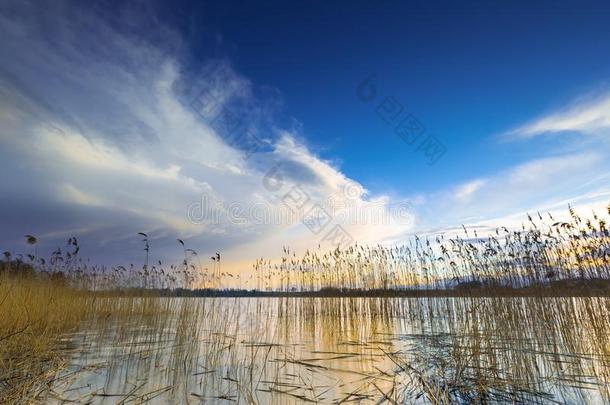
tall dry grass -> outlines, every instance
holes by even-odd
[[[301,257],[285,246],[279,264],[262,258],[254,262],[253,269],[258,289],[277,291],[316,291],[322,289],[359,290],[426,289],[444,289],[458,287],[497,287],[520,288],[538,285],[565,285],[579,281],[606,281],[600,284],[606,288],[610,279],[610,233],[607,227],[607,217],[593,213],[590,219],[582,219],[573,209],[569,207],[570,221],[556,221],[550,213],[528,216],[519,229],[498,228],[484,236],[474,230],[463,227],[463,233],[450,237],[445,236],[427,237],[413,236],[407,244],[397,246],[367,245],[354,245],[327,252],[307,251]]]
[[[2,317],[1,403],[125,402],[218,403],[229,401],[247,404],[357,401],[363,403],[457,403],[513,402],[524,403],[587,403],[588,398],[610,399],[610,301],[606,298],[312,298],[206,298],[98,296],[41,279],[20,279],[3,276],[1,293],[15,292],[0,304],[2,315],[19,306],[13,317]]]
[[[610,377],[609,308],[607,299],[478,298],[396,299],[264,299],[260,300],[172,298],[158,297],[158,290],[196,285],[221,286],[220,255],[215,256],[212,273],[206,274],[195,251],[181,244],[185,260],[177,266],[152,265],[148,235],[142,234],[145,250],[143,267],[96,267],[80,259],[77,238],[70,238],[66,247],[53,253],[48,260],[38,256],[36,237],[26,237],[32,253],[14,259],[7,253],[0,269],[0,403],[14,403],[112,400],[142,402],[156,398],[180,402],[207,402],[276,403],[332,401],[408,402],[421,397],[432,403],[483,402],[493,399],[545,401],[564,389],[567,395],[584,395],[576,385],[599,392],[604,401],[610,399],[606,382]],[[486,283],[514,287],[579,280],[608,280],[610,275],[610,236],[602,217],[583,220],[572,210],[570,222],[546,222],[541,214],[518,230],[500,229],[484,238],[464,228],[464,236],[435,239],[415,238],[409,245],[392,247],[358,245],[325,253],[308,252],[301,258],[286,247],[280,264],[261,259],[254,265],[259,289],[312,291],[324,288],[353,289],[450,288],[465,283]],[[156,297],[145,293],[155,288]],[[138,289],[122,293],[125,287]]]
[[[8,275],[5,271],[0,278],[0,402],[6,402],[27,396],[24,394],[44,388],[45,384],[62,365],[64,361],[58,350],[59,341],[62,334],[78,329],[80,322],[94,310],[94,298],[84,295],[62,283],[57,283],[49,278],[43,279],[37,277]]]
[[[0,275],[0,403],[16,403],[25,402],[45,392],[59,370],[66,366],[66,352],[70,349],[63,338],[68,334],[80,330],[84,322],[95,320],[96,330],[103,331],[106,325],[118,320],[143,325],[149,319],[163,316],[167,312],[161,305],[159,300],[151,297],[105,298],[84,290],[75,288],[63,279],[56,280],[52,277],[27,274],[22,276],[2,271]]]

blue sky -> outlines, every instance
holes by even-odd
[[[464,223],[489,230],[500,224],[518,226],[525,213],[540,210],[564,213],[569,202],[586,212],[608,205],[608,138],[610,134],[610,6],[603,3],[549,2],[469,3],[442,2],[309,2],[305,5],[276,2],[242,4],[229,2],[100,2],[92,3],[7,1],[0,6],[0,155],[2,190],[0,247],[16,252],[25,250],[23,234],[38,234],[42,250],[51,250],[74,234],[82,238],[84,255],[102,263],[138,262],[141,255],[136,232],[149,232],[156,257],[177,261],[181,253],[174,243],[179,237],[204,254],[220,250],[240,269],[259,256],[276,257],[284,244],[300,249],[333,247],[323,236],[337,224],[356,242],[398,244],[414,233],[450,232]],[[250,153],[247,145],[214,126],[214,118],[192,109],[193,98],[212,93],[218,110],[228,110],[263,146]],[[425,135],[408,146],[376,112],[386,97],[392,97],[425,127]],[[302,219],[317,202],[330,215],[328,226],[317,234],[304,225]],[[416,146],[432,134],[447,150],[433,166]],[[284,197],[296,186],[309,197],[306,207],[292,216]],[[365,103],[357,97],[358,86],[373,73],[376,99]],[[282,189],[270,189],[264,181],[275,166],[282,168]],[[192,212],[202,200],[209,212],[193,219]]]
[[[302,121],[309,142],[317,147],[325,158],[341,158],[343,172],[361,180],[370,190],[383,191],[388,187],[405,191],[404,182],[419,189],[433,190],[445,182],[457,181],[477,170],[492,170],[526,160],[536,154],[520,145],[511,145],[510,153],[500,154],[489,140],[490,136],[571,100],[606,83],[610,64],[607,20],[610,8],[586,8],[582,5],[551,2],[534,5],[517,2],[505,5],[482,2],[469,4],[414,2],[385,3],[378,6],[362,3],[352,5],[317,2],[315,6],[297,8],[280,2],[269,5],[202,7],[196,14],[204,27],[209,23],[214,33],[221,32],[224,47],[219,52],[233,61],[236,67],[255,82],[281,89],[287,113]],[[446,161],[430,171],[395,138],[368,106],[363,105],[354,96],[354,88],[372,72],[377,73],[381,89],[398,99],[450,148]]]

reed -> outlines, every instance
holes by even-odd
[[[587,282],[590,287],[596,283],[607,289],[610,278],[610,234],[606,225],[606,219],[594,213],[591,219],[584,220],[570,207],[570,222],[556,222],[551,214],[529,216],[519,229],[498,228],[489,235],[479,236],[477,232],[463,227],[463,234],[449,238],[441,235],[434,238],[414,236],[407,244],[388,247],[380,245],[369,246],[357,244],[325,253],[307,250],[301,257],[285,246],[279,264],[263,259],[256,260],[253,267],[259,289],[270,291],[284,291],[352,290],[373,291],[415,289],[488,288],[521,288],[538,286],[569,287]]]
[[[95,319],[95,329],[102,332],[106,326],[118,320],[122,322],[135,322],[141,326],[146,318],[163,316],[164,312],[157,297],[131,298],[103,298],[84,290],[74,288],[63,278],[46,275],[42,276],[32,274],[27,266],[14,266],[15,270],[23,274],[12,274],[7,271],[0,273],[0,403],[18,403],[25,399],[35,398],[40,392],[46,392],[55,375],[67,365],[66,353],[71,350],[64,339],[66,335],[80,330],[86,322]]]
[[[224,402],[253,403],[350,402],[431,403],[544,402],[581,403],[610,401],[610,300],[606,297],[477,297],[472,291],[482,287],[498,293],[502,288],[542,287],[566,290],[566,286],[605,281],[609,280],[609,238],[604,219],[594,214],[591,220],[583,220],[571,209],[569,222],[555,222],[548,213],[548,222],[539,214],[517,230],[499,229],[483,238],[465,228],[463,236],[430,239],[414,237],[406,246],[390,247],[357,245],[324,253],[308,251],[301,258],[287,247],[278,265],[262,258],[253,265],[259,290],[290,291],[348,290],[463,289],[464,297],[373,298],[199,298],[175,297],[185,288],[199,285],[222,288],[222,281],[236,276],[221,270],[219,252],[214,257],[211,273],[204,269],[197,253],[178,240],[185,260],[177,265],[153,264],[149,235],[142,233],[145,260],[143,266],[94,267],[79,257],[80,243],[74,237],[47,259],[39,256],[36,237],[27,234],[28,254],[15,256],[7,252],[0,268],[0,403],[106,402]],[[175,296],[163,297],[159,292],[173,292]]]

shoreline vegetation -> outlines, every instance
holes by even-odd
[[[171,330],[173,339],[196,344],[196,332],[189,329],[200,319],[211,317],[224,325],[221,310],[223,300],[160,300],[159,297],[233,297],[237,306],[240,297],[286,297],[276,303],[282,315],[278,322],[287,322],[295,316],[345,316],[344,299],[356,300],[372,298],[376,303],[386,297],[394,317],[429,317],[426,305],[440,305],[433,299],[394,308],[393,297],[441,297],[471,300],[499,300],[509,297],[531,297],[518,305],[519,317],[525,320],[544,309],[546,325],[561,324],[568,315],[566,304],[560,297],[603,297],[582,299],[596,301],[588,315],[597,335],[607,337],[610,285],[610,237],[605,220],[594,213],[592,219],[583,220],[570,208],[571,222],[546,222],[540,213],[517,230],[499,229],[491,236],[479,237],[476,232],[464,228],[464,235],[451,238],[437,237],[436,242],[416,237],[407,245],[399,247],[354,246],[325,253],[307,252],[300,258],[286,247],[280,264],[260,259],[253,266],[250,289],[222,289],[223,280],[234,279],[240,275],[222,271],[218,253],[211,271],[203,268],[196,252],[179,240],[184,252],[184,261],[179,265],[148,264],[151,254],[147,234],[141,233],[146,258],[142,267],[93,267],[79,257],[80,247],[76,238],[70,238],[66,246],[45,259],[38,256],[36,236],[25,236],[32,253],[14,256],[6,251],[0,267],[0,403],[46,402],[50,394],[62,397],[50,388],[60,381],[61,372],[70,366],[70,357],[79,350],[67,337],[82,332],[84,325],[94,325],[98,336],[116,336],[113,344],[120,346],[131,341],[134,328],[152,333]],[[430,380],[441,378],[436,376],[420,377],[422,394],[433,403],[449,403],[434,399],[451,397],[449,386],[432,387]],[[485,316],[491,324],[503,318],[513,323],[515,317],[504,304],[485,305]],[[236,325],[227,324],[212,340],[212,347],[227,347],[223,340]],[[376,316],[386,310],[386,303],[372,313],[371,301],[362,311],[363,316]],[[600,358],[610,362],[610,346],[602,342]],[[417,373],[397,359],[398,353],[387,353],[388,358],[410,372]],[[537,297],[559,297],[543,305]],[[473,301],[469,314],[481,306]],[[289,299],[302,296],[301,304]],[[510,381],[502,381],[503,386],[510,386]],[[187,288],[197,285],[205,287],[198,289]],[[473,382],[473,389],[483,389]],[[312,300],[322,296],[329,300]]]
[[[251,294],[270,295],[335,295],[339,294],[408,295],[453,292],[479,293],[483,291],[515,294],[552,291],[565,289],[579,291],[588,289],[605,290],[610,279],[610,232],[605,218],[594,212],[590,219],[583,219],[569,206],[570,222],[556,221],[550,213],[529,215],[519,229],[498,228],[484,236],[479,236],[476,229],[463,228],[463,232],[449,237],[443,234],[433,238],[413,236],[406,244],[389,247],[378,245],[369,246],[357,244],[324,252],[307,251],[300,257],[288,247],[283,247],[283,256],[276,262],[262,258],[256,260],[250,269],[236,273],[222,270],[220,253],[215,254],[207,267],[195,250],[188,248],[182,239],[177,240],[184,256],[182,263],[168,265],[161,262],[152,263],[149,236],[141,231],[144,254],[143,266],[94,266],[79,256],[80,246],[76,237],[71,237],[63,248],[59,247],[46,259],[38,255],[38,239],[32,235],[26,235],[26,243],[32,247],[30,253],[16,255],[5,250],[0,266],[0,274],[47,278],[85,291],[142,290],[185,293],[194,290],[193,295]],[[606,210],[610,217],[610,204]]]
[[[96,403],[106,398],[118,401],[144,403],[161,395],[170,402],[213,403],[229,400],[248,404],[317,402],[322,399],[305,385],[298,392],[286,387],[288,377],[315,373],[332,387],[337,358],[352,357],[365,369],[354,374],[364,381],[362,386],[332,398],[377,402],[387,396],[391,403],[413,403],[413,399],[423,397],[430,404],[472,403],[544,403],[555,398],[554,390],[569,390],[557,403],[589,403],[587,393],[600,393],[603,402],[610,400],[610,299],[597,297],[546,297],[542,295],[517,298],[469,295],[416,298],[329,296],[280,297],[262,300],[238,297],[185,299],[160,299],[157,293],[136,294],[100,292],[85,293],[56,280],[0,276],[0,403]],[[310,353],[291,352],[301,346],[282,339],[297,330],[323,346]],[[125,363],[138,366],[140,382],[116,386],[115,376],[123,376]],[[405,322],[417,328],[406,335],[396,334],[395,326]],[[89,390],[85,387],[102,376],[102,386]],[[167,353],[168,359],[159,362],[157,353]],[[366,363],[374,358],[387,366]],[[416,346],[410,350],[401,349],[403,343]]]

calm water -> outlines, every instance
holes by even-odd
[[[48,402],[75,401],[85,403],[264,403],[462,403],[610,403],[610,298],[430,298],[158,298],[158,305],[165,310],[162,314],[128,322],[105,322],[93,319],[81,332],[65,338],[68,368],[59,375]]]

